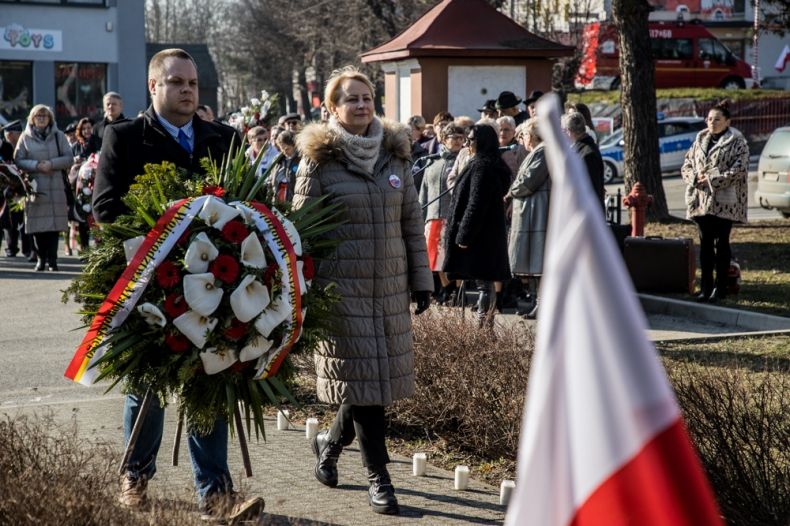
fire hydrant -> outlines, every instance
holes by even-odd
[[[647,207],[653,202],[653,196],[647,193],[643,184],[638,181],[632,188],[631,192],[623,198],[623,206],[630,208],[631,224],[632,227],[631,232],[631,237],[643,236],[646,216]]]

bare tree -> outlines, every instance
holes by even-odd
[[[648,219],[662,221],[670,219],[661,176],[658,146],[658,135],[654,73],[648,25],[649,3],[645,0],[612,0],[612,11],[619,38],[619,62],[621,78],[621,93],[622,125],[624,132],[624,153],[625,189],[627,194],[636,182],[641,182],[654,199],[653,206],[648,212]]]

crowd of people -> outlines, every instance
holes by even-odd
[[[434,301],[447,307],[462,304],[466,285],[479,289],[476,311],[480,327],[492,327],[497,310],[525,299],[528,307],[517,312],[527,318],[537,317],[552,180],[534,107],[542,93],[534,92],[524,101],[508,90],[482,104],[478,119],[438,111],[430,123],[416,114],[403,124],[375,116],[373,83],[352,66],[334,72],[327,83],[320,121],[305,125],[298,114],[285,114],[274,124],[263,120],[239,131],[217,120],[209,107],[197,105],[197,69],[191,56],[181,49],[168,49],[155,54],[149,65],[148,88],[153,104],[134,119],[124,117],[122,96],[111,91],[104,96],[104,119],[96,124],[86,117],[60,131],[50,107],[34,105],[26,121],[6,124],[0,154],[4,163],[16,163],[34,183],[21,211],[5,205],[3,216],[7,257],[15,257],[20,248],[40,270],[57,270],[58,239],[67,230],[66,251],[88,249],[91,223],[111,223],[126,210],[122,199],[145,164],[169,161],[186,170],[199,173],[202,157],[223,158],[242,133],[247,138],[246,158],[276,202],[286,202],[297,209],[317,200],[343,206],[346,221],[329,235],[340,241],[335,258],[317,263],[315,285],[334,283],[340,299],[329,337],[315,354],[318,399],[339,407],[331,427],[312,440],[315,479],[329,487],[338,486],[338,456],[356,437],[369,481],[368,500],[374,512],[394,515],[400,510],[387,466],[385,406],[413,394],[415,386],[411,304],[419,315]],[[708,117],[709,131],[701,133],[682,169],[688,184],[689,214],[698,222],[703,240],[703,302],[721,297],[721,262],[729,257],[727,241],[732,222],[746,219],[739,203],[744,189],[736,183],[744,172],[743,138],[730,128],[727,108],[715,108]],[[263,509],[262,498],[242,499],[234,491],[227,460],[227,423],[218,420],[210,434],[188,434],[199,507],[206,517],[253,518]],[[146,505],[148,481],[154,476],[165,411],[157,400],[147,414],[123,475],[120,501],[131,508]],[[603,166],[588,107],[570,104],[561,122],[575,151],[584,159],[594,197],[604,205]],[[124,407],[124,431],[127,442],[140,410],[141,393],[129,393]],[[7,202],[21,198],[6,194]]]

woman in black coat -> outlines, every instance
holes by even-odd
[[[457,179],[452,197],[445,240],[446,257],[443,269],[450,279],[476,279],[481,293],[477,306],[479,323],[492,324],[495,307],[494,281],[507,281],[510,277],[508,258],[504,203],[503,199],[508,190],[510,182],[510,170],[499,155],[497,134],[490,125],[475,125],[468,134],[467,141],[472,158]]]

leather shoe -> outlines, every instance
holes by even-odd
[[[528,313],[525,316],[525,318],[530,320],[534,320],[537,318],[538,310],[538,305],[536,304],[532,310]]]
[[[320,433],[312,440],[311,445],[313,452],[316,456],[317,460],[314,470],[314,473],[317,480],[326,486],[334,488],[338,485],[337,461],[343,449],[342,444],[336,443],[329,440],[328,435],[328,430]]]
[[[50,271],[54,271],[55,272],[59,271],[59,269],[57,263],[50,263],[48,267]]]
[[[695,301],[699,303],[707,303],[709,300],[709,296],[711,295],[704,293],[706,292],[700,292],[699,294],[695,296]]]
[[[36,265],[34,270],[38,272],[46,270],[45,269],[45,264],[43,260],[38,260]]]
[[[722,291],[718,288],[714,288],[714,289],[710,296],[708,300],[711,303],[717,303],[725,299],[726,299],[726,292]]]
[[[395,515],[399,514],[399,506],[389,474],[385,466],[370,466],[368,469],[368,480],[370,484],[369,491],[369,503],[373,511],[380,514]]]

